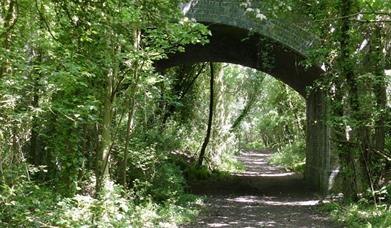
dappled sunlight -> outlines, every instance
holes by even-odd
[[[210,227],[224,227],[229,225],[230,224],[222,223],[212,223],[207,225]]]
[[[249,151],[242,151],[240,154],[240,155],[245,156],[247,156],[251,158],[252,157],[260,157],[264,158],[269,156],[269,153],[260,153]]]
[[[237,173],[236,176],[248,176],[265,177],[281,177],[292,176],[297,175],[297,174],[293,172],[281,173],[265,173],[253,172],[243,171],[245,172]]]
[[[251,151],[242,151],[237,157],[239,161],[243,163],[246,168],[244,171],[237,173],[232,174],[236,176],[247,177],[286,177],[293,176],[297,177],[299,174],[293,172],[289,172],[284,169],[280,167],[274,166],[270,166],[268,163],[268,158],[271,156],[272,152],[268,150],[265,150],[261,152]]]
[[[283,201],[276,197],[262,197],[262,198],[255,196],[242,196],[237,198],[227,199],[227,200],[232,202],[245,203],[252,203],[268,205],[281,206],[314,206],[319,204],[319,200],[305,200],[305,199],[297,201],[292,200],[286,201],[288,200]]]
[[[314,212],[314,206],[318,204],[318,200],[315,200],[307,198],[299,200],[291,198],[281,197],[269,197],[249,195],[247,196],[240,196],[236,197],[232,196],[228,196],[224,198],[212,197],[209,200],[207,215],[206,219],[201,220],[197,223],[188,227],[274,227],[317,227],[328,220]]]
[[[293,172],[287,172],[289,173],[285,173],[271,174],[261,174],[258,176],[263,177],[282,177],[291,176],[295,176],[293,175],[297,176],[297,174]]]
[[[272,153],[271,151],[248,151],[242,152],[236,157],[247,167],[245,171],[238,173],[234,173],[228,178],[220,181],[208,182],[202,182],[199,187],[204,191],[199,193],[208,195],[208,199],[206,203],[207,210],[201,215],[201,219],[197,222],[187,227],[334,227],[327,218],[319,214],[314,210],[320,202],[306,186],[302,175],[293,172],[289,172],[282,168],[270,165],[268,160]]]
[[[269,205],[286,206],[311,206],[318,205],[319,201],[320,200],[308,200],[304,201],[292,201],[288,202],[276,201],[261,201],[261,203]]]

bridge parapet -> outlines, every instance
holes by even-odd
[[[308,56],[312,47],[316,45],[319,41],[318,37],[306,31],[302,28],[296,25],[273,19],[265,18],[260,18],[245,9],[240,0],[192,0],[192,1],[182,6],[182,10],[187,17],[192,18],[201,23],[218,24],[228,25],[245,29],[263,35],[283,44],[304,56]],[[259,7],[262,13],[262,5],[257,6]]]

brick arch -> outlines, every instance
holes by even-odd
[[[205,45],[191,45],[185,48],[185,52],[170,55],[168,59],[160,61],[156,65],[161,70],[173,66],[181,64],[188,64],[200,62],[225,62],[238,64],[254,68],[267,73],[284,82],[290,86],[302,95],[306,96],[306,87],[313,84],[313,82],[321,77],[322,71],[319,66],[304,67],[303,62],[308,54],[311,47],[317,43],[317,38],[297,26],[270,19],[258,20],[252,18],[251,14],[245,12],[245,8],[241,4],[241,0],[193,0],[188,3],[183,5],[182,9],[186,16],[206,25],[211,32],[210,42]]]
[[[202,62],[222,62],[238,64],[259,70],[269,74],[287,84],[303,96],[306,96],[306,87],[312,85],[314,81],[321,77],[322,71],[319,66],[305,67],[303,64],[305,56],[276,41],[262,35],[253,33],[244,29],[221,24],[207,24],[210,30],[212,35],[209,39],[209,43],[204,45],[190,45],[186,47],[184,52],[171,55],[167,59],[159,61],[156,65],[159,70],[182,64],[192,64]]]

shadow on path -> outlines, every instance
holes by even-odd
[[[259,152],[253,151],[242,152],[237,158],[246,166],[246,171],[239,173],[235,173],[231,176],[221,180],[208,180],[192,183],[190,187],[193,193],[203,195],[207,195],[206,208],[201,214],[196,222],[182,227],[338,227],[326,216],[319,213],[316,209],[319,199],[304,182],[302,175],[290,172],[278,167],[269,165],[267,161],[272,151],[264,150]]]

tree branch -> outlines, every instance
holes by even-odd
[[[46,28],[50,35],[54,40],[58,42],[59,41],[54,35],[52,32],[49,24],[45,18],[43,12],[40,11],[39,7],[38,0],[35,0],[37,10],[39,14],[40,18],[43,22]]]

